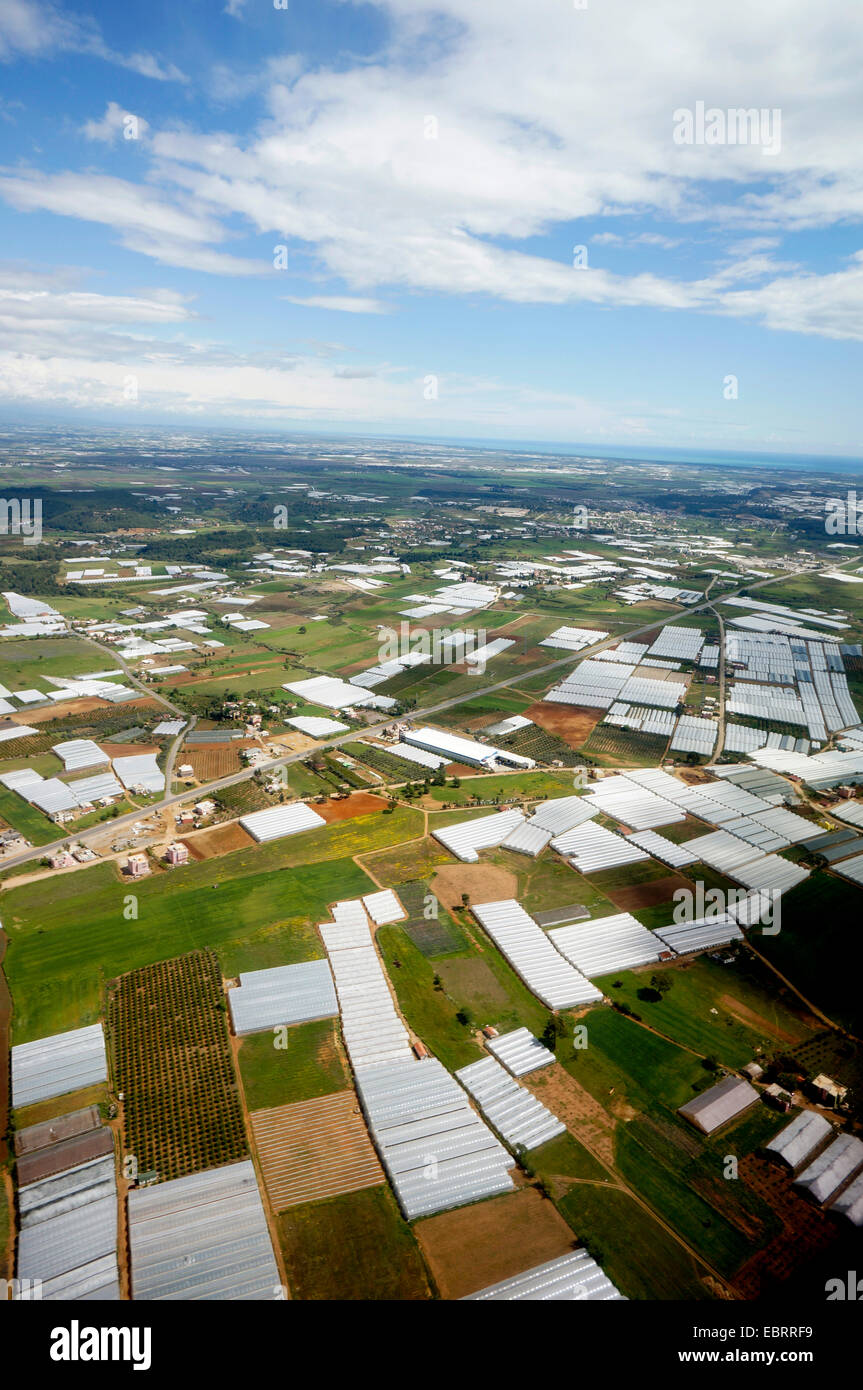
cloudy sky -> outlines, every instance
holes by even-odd
[[[863,6],[844,0],[530,0],[285,0],[129,0],[124,4],[0,0],[0,409],[9,418],[210,425],[558,441],[569,444],[859,454],[863,357]],[[733,143],[738,108],[754,112]]]

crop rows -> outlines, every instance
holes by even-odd
[[[124,1095],[125,1153],[135,1156],[139,1174],[155,1171],[166,1180],[242,1158],[247,1152],[244,1124],[230,1050],[219,966],[215,954],[207,949],[129,972],[110,985],[108,1000],[108,1021],[117,1089]]]

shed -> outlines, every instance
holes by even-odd
[[[678,1112],[704,1134],[711,1134],[737,1118],[759,1101],[759,1093],[746,1081],[730,1074],[719,1083],[679,1108]]]

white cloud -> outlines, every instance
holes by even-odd
[[[173,64],[164,62],[148,52],[123,54],[113,51],[107,46],[95,21],[90,17],[65,14],[54,5],[36,0],[0,0],[0,61],[7,62],[22,58],[41,59],[68,52],[88,54],[156,80],[186,82],[188,78]]]
[[[283,296],[286,301],[305,307],[316,308],[359,314],[385,314],[391,312],[391,307],[381,300],[371,298],[340,296],[322,296],[305,297]]]
[[[89,139],[111,144],[118,138],[131,139],[139,139],[146,135],[149,125],[143,118],[127,111],[115,102],[109,101],[102,119],[86,121],[80,131]]]
[[[835,295],[855,282],[853,269],[818,275],[768,255],[778,233],[863,218],[863,88],[859,82],[863,42],[860,14],[844,0],[821,0],[815,24],[810,0],[733,0],[681,10],[679,0],[622,0],[578,10],[561,0],[532,0],[530,7],[484,0],[373,0],[394,22],[391,40],[377,60],[304,71],[295,54],[276,55],[255,74],[223,71],[213,79],[227,101],[264,85],[267,114],[249,138],[189,129],[160,130],[148,142],[155,160],[146,186],[87,175],[10,173],[0,187],[16,207],[91,219],[115,228],[126,247],[164,263],[219,274],[264,275],[271,267],[229,253],[225,245],[241,228],[302,249],[316,283],[330,276],[327,292],[295,298],[329,308],[379,300],[382,290],[484,297],[511,303],[588,304],[705,311],[749,317],[773,327],[835,335],[850,329]],[[623,240],[630,255],[641,246],[676,251],[675,237],[643,228],[647,216],[691,231],[695,224],[756,241],[748,253],[741,246],[718,271],[687,279],[672,255],[662,273],[613,273],[593,254],[585,271],[524,244],[564,226],[577,242],[586,219],[626,215],[640,222]],[[673,111],[702,101],[709,106],[782,109],[782,149],[774,159],[753,146],[678,146],[673,140]],[[594,243],[614,245],[617,232],[600,232]],[[33,0],[10,0],[29,13]]]
[[[191,202],[185,209],[150,188],[108,176],[67,172],[52,177],[26,171],[15,173],[0,173],[0,193],[15,207],[23,211],[46,211],[104,224],[118,230],[125,246],[165,263],[198,270],[239,275],[258,275],[272,273],[272,266],[212,250],[212,243],[221,241],[228,235],[219,220]]]

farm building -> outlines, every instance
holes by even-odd
[[[736,1119],[759,1100],[759,1093],[747,1082],[730,1074],[719,1083],[679,1108],[678,1112],[704,1134],[709,1135]]]
[[[819,1204],[825,1204],[851,1177],[856,1177],[863,1166],[863,1141],[849,1134],[839,1134],[827,1148],[820,1152],[795,1180],[795,1185],[801,1188]]]
[[[443,755],[450,761],[490,769],[497,763],[523,768],[532,768],[536,765],[534,760],[517,754],[509,750],[483,744],[478,741],[427,727],[405,732],[402,739],[407,743],[434,754]]]
[[[834,1133],[833,1127],[825,1117],[814,1111],[802,1111],[766,1145],[766,1152],[777,1157],[792,1169],[797,1169],[803,1164],[824,1144],[828,1137]]]

